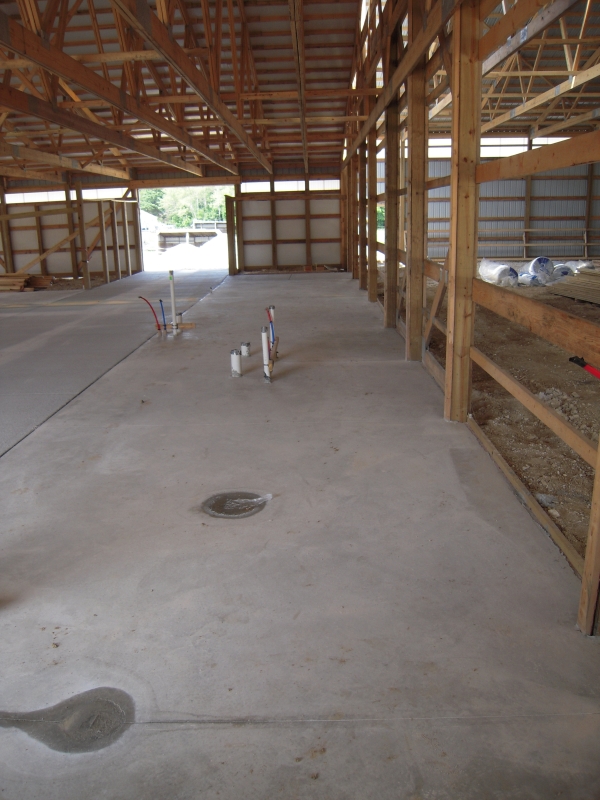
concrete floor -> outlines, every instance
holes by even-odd
[[[468,430],[442,421],[442,395],[419,364],[403,361],[401,338],[381,326],[381,314],[344,274],[234,277],[187,313],[198,327],[174,340],[150,339],[7,453],[0,462],[2,484],[0,709],[33,712],[95,687],[114,687],[134,697],[135,721],[118,741],[95,753],[59,753],[14,728],[0,729],[0,797],[12,800],[134,800],[316,798],[324,800],[475,800],[568,798],[590,800],[600,796],[599,644],[574,629],[579,583],[553,544],[527,514]],[[243,520],[212,519],[196,508],[209,494],[241,488],[274,496],[261,513]],[[262,383],[258,335],[269,303],[275,304],[281,358],[271,386]],[[229,350],[249,338],[255,352],[242,379],[229,378]]]
[[[0,368],[2,376],[2,390],[0,394],[0,456],[99,377],[153,336],[155,329],[151,312],[137,296],[146,292],[149,300],[157,303],[162,298],[168,312],[170,308],[168,278],[165,273],[135,275],[88,292],[71,290],[0,294]],[[179,310],[184,311],[204,296],[225,277],[226,271],[222,269],[175,275]]]

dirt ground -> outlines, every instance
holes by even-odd
[[[505,459],[582,556],[585,551],[594,475],[594,470],[482,370],[474,364],[473,378],[472,411],[474,418]],[[600,429],[600,381],[567,360],[570,356],[581,354],[567,352],[546,342],[520,326],[512,323],[481,307],[477,307],[475,327],[475,346],[565,418],[585,436],[597,443]],[[600,306],[553,295],[544,286],[511,290],[600,325]],[[445,359],[445,337],[435,329],[429,349],[443,366]],[[432,281],[428,289],[429,305],[436,285]],[[439,317],[445,322],[445,306]]]
[[[84,289],[83,278],[79,278],[75,279],[71,278],[59,278],[50,286],[43,290],[46,291],[82,290]],[[91,277],[91,284],[92,288],[99,286],[104,284],[104,280],[101,278]]]

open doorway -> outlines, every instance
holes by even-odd
[[[228,256],[226,226],[225,195],[234,193],[231,186],[194,186],[146,189],[140,190],[140,211],[145,271],[213,271],[228,269]]]

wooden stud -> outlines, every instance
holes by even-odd
[[[385,117],[386,142],[385,149],[385,271],[384,294],[384,327],[396,328],[397,318],[398,276],[398,254],[399,188],[400,108],[397,96],[386,108]],[[389,69],[395,69],[398,62],[398,33],[396,30],[390,39],[390,54]]]
[[[228,242],[228,259],[229,275],[235,275],[237,272],[236,253],[235,244],[235,202],[233,196],[225,195],[226,213],[227,236]]]
[[[132,272],[130,247],[129,234],[128,203],[120,203],[121,209],[121,215],[123,238],[126,272],[127,276],[131,276]]]
[[[578,624],[581,631],[587,635],[592,635],[597,632],[600,588],[600,448],[599,446],[595,468],[595,476],[589,525],[585,556],[578,616]]]
[[[479,0],[465,0],[453,18],[452,85],[453,89],[451,213],[450,248],[448,260],[448,299],[445,396],[444,413],[447,420],[466,422],[470,403],[471,369],[470,349],[473,343],[474,322],[473,283],[477,266],[478,193],[476,182],[476,173],[480,149],[480,126],[481,66],[478,59],[478,46],[480,33]]]
[[[5,190],[3,185],[0,185],[0,212],[2,216],[1,227],[3,253],[5,273],[14,273],[15,269],[10,227],[9,217],[7,209]]]
[[[422,354],[424,262],[426,255],[426,225],[427,204],[425,183],[427,174],[427,120],[425,63],[422,59],[407,80],[408,108],[408,139],[409,157],[408,161],[407,222],[406,299],[406,332],[405,349],[407,361],[421,361]],[[422,28],[422,5],[420,0],[409,0],[409,49]]]
[[[45,251],[43,240],[43,230],[41,222],[41,216],[39,213],[39,205],[34,205],[35,218],[36,234],[38,247],[38,251],[40,256],[40,268],[42,276],[48,274],[46,257],[43,255]]]
[[[309,191],[309,179],[305,178],[305,225],[306,247],[306,265],[311,267],[313,262],[312,257],[311,225],[311,201]]]
[[[98,220],[100,235],[101,253],[103,277],[104,281],[106,284],[110,283],[110,273],[108,263],[108,258],[106,238],[106,230],[104,214],[104,206],[102,201],[98,201]]]
[[[141,221],[139,199],[139,191],[135,188],[131,188],[131,197],[135,202],[132,206],[134,238],[134,245],[136,257],[136,268],[133,272],[141,272],[144,270],[143,253],[143,235],[141,225]]]
[[[367,192],[368,196],[367,207],[368,242],[368,271],[367,280],[368,298],[370,302],[377,302],[377,134],[374,127],[369,133],[367,139]]]
[[[116,202],[114,201],[109,201],[111,209],[111,225],[112,243],[114,267],[116,278],[116,280],[120,280],[122,276],[121,270],[120,251],[118,232],[118,227]]]
[[[80,262],[84,285],[84,289],[89,290],[91,286],[88,261],[88,253],[86,241],[86,229],[84,213],[84,208],[81,182],[76,182],[76,199],[78,223],[78,234],[80,254]]]
[[[344,168],[341,173],[340,180],[340,234],[341,238],[340,247],[340,262],[343,269],[348,269],[348,245],[347,241],[348,221],[348,169]]]
[[[278,267],[277,238],[276,206],[274,182],[272,178],[270,182],[271,193],[270,206],[271,228],[272,267],[275,269],[279,268]]]
[[[67,220],[67,227],[69,235],[69,242],[71,263],[72,275],[75,280],[79,277],[79,271],[77,257],[77,252],[74,234],[75,233],[74,212],[71,195],[70,185],[65,191],[66,216]]]
[[[235,185],[235,196],[236,222],[236,231],[237,253],[238,271],[243,272],[245,268],[244,252],[243,205],[243,201],[241,197],[241,191],[239,185]]]
[[[368,280],[367,243],[367,149],[364,143],[359,149],[359,186],[358,215],[359,237],[359,289],[367,290]]]

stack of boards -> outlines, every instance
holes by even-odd
[[[33,291],[47,288],[57,280],[52,276],[13,274],[0,274],[0,292],[11,291]]]
[[[560,295],[579,300],[590,302],[600,305],[600,270],[585,270],[585,269],[572,276],[566,278],[548,287],[553,294]]]

